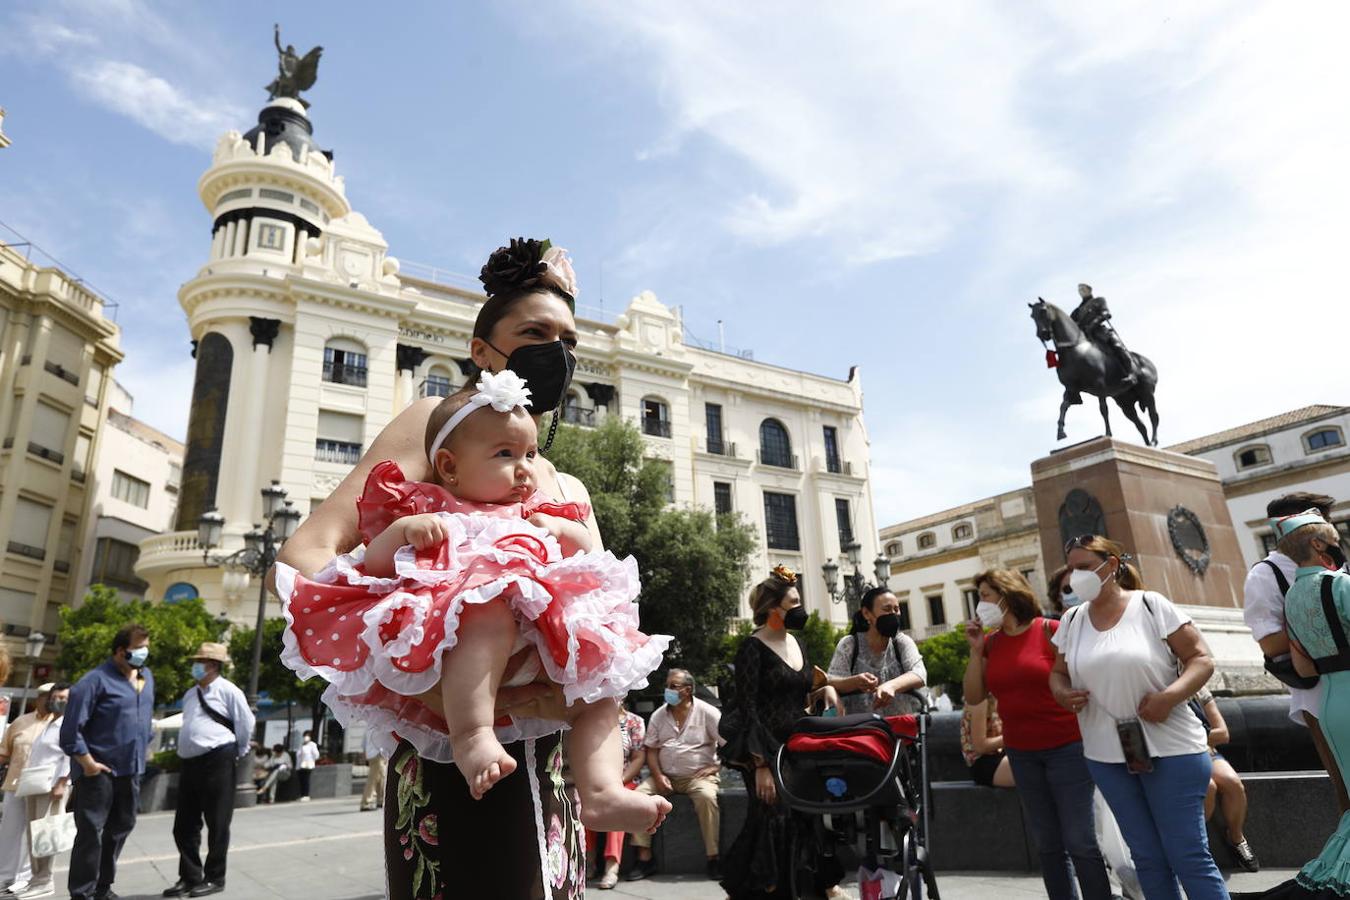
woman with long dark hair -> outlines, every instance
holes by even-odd
[[[853,618],[851,631],[838,642],[828,671],[848,714],[872,712],[885,716],[901,715],[917,711],[921,704],[910,692],[926,687],[926,668],[914,639],[900,631],[898,598],[886,587],[876,587],[865,593]]]
[[[518,770],[476,801],[458,767],[422,759],[406,740],[395,747],[389,759],[385,831],[388,896],[393,900],[426,900],[438,896],[492,897],[504,900],[561,900],[578,896],[583,889],[584,838],[578,821],[575,793],[564,781],[562,732],[505,745]],[[575,289],[570,267],[562,274],[543,262],[548,243],[521,239],[492,253],[481,275],[490,297],[479,310],[469,348],[472,361],[482,371],[512,370],[529,382],[533,413],[558,412],[576,364]],[[280,559],[308,576],[360,543],[356,502],[374,465],[393,459],[409,481],[430,481],[431,473],[424,442],[428,419],[441,398],[433,397],[414,402],[387,426],[331,496],[309,516],[281,551]],[[499,713],[565,722],[568,713],[557,685],[539,683],[498,690]],[[589,502],[585,486],[540,457],[534,466],[538,489],[559,501]],[[528,649],[513,659],[502,681],[525,665],[537,665]],[[602,544],[593,516],[586,523],[597,547]],[[428,706],[441,704],[439,695],[428,699]]]

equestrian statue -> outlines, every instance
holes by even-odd
[[[1149,358],[1128,350],[1111,322],[1111,314],[1103,297],[1094,296],[1090,285],[1079,284],[1080,305],[1069,315],[1041,298],[1029,305],[1038,337],[1043,344],[1053,341],[1054,350],[1047,350],[1047,364],[1056,370],[1064,391],[1058,422],[1058,440],[1066,439],[1065,416],[1069,406],[1081,404],[1083,392],[1097,397],[1107,437],[1112,435],[1107,404],[1107,398],[1113,399],[1142,436],[1146,445],[1157,446],[1158,415],[1155,404],[1157,370]],[[1152,426],[1152,437],[1139,417],[1138,410],[1147,413]]]

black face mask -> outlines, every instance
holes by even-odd
[[[1331,558],[1337,569],[1344,569],[1347,562],[1347,558],[1345,552],[1337,545],[1328,545],[1324,551],[1325,555]]]
[[[547,343],[529,344],[517,348],[508,356],[488,342],[488,346],[506,358],[505,368],[510,370],[525,380],[531,393],[529,404],[532,413],[537,415],[559,407],[571,382],[576,363],[575,354],[562,340]]]
[[[783,617],[784,627],[789,630],[800,630],[806,626],[808,619],[808,614],[804,607],[798,606],[786,612]]]
[[[900,629],[898,614],[893,613],[878,615],[873,626],[879,633],[887,638],[891,638],[897,635]]]

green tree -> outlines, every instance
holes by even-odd
[[[969,656],[969,645],[964,634],[963,624],[950,631],[931,637],[919,644],[919,649],[927,669],[929,685],[952,684],[957,686],[953,693],[958,696]]]
[[[836,645],[848,632],[847,628],[838,628],[814,611],[808,616],[807,624],[797,634],[803,645],[808,664],[828,670]],[[755,630],[753,623],[747,620],[738,620],[735,630],[722,641],[716,664],[713,668],[713,677],[718,680],[728,677],[729,668],[742,644]]]
[[[631,555],[637,559],[642,580],[641,618],[644,631],[674,635],[676,640],[667,656],[668,663],[688,668],[700,680],[713,675],[722,657],[723,644],[744,593],[748,560],[755,546],[754,530],[736,516],[715,517],[707,510],[668,509],[670,463],[644,458],[647,445],[635,426],[612,416],[595,429],[561,426],[548,456],[557,468],[580,479],[587,487],[606,547],[620,558]]]
[[[328,683],[317,677],[302,682],[281,660],[286,619],[279,617],[265,620],[258,687],[260,693],[265,692],[272,701],[280,703],[292,702],[308,707],[316,722],[319,718],[320,698]],[[251,671],[255,628],[237,628],[230,634],[229,651],[233,666],[233,680],[246,691]]]
[[[149,630],[150,652],[148,666],[154,674],[156,705],[175,703],[192,684],[190,655],[196,652],[204,641],[220,641],[229,623],[211,616],[200,599],[171,604],[156,603],[139,599],[123,602],[115,589],[95,583],[79,608],[60,608],[58,668],[73,680],[108,659],[115,633],[126,624],[139,623]]]

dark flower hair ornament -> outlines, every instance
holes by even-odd
[[[566,250],[552,246],[550,241],[522,238],[511,239],[509,246],[501,247],[493,252],[481,270],[479,277],[489,298],[506,293],[515,293],[533,290],[554,290],[563,296],[574,311],[578,291],[575,274]]]

